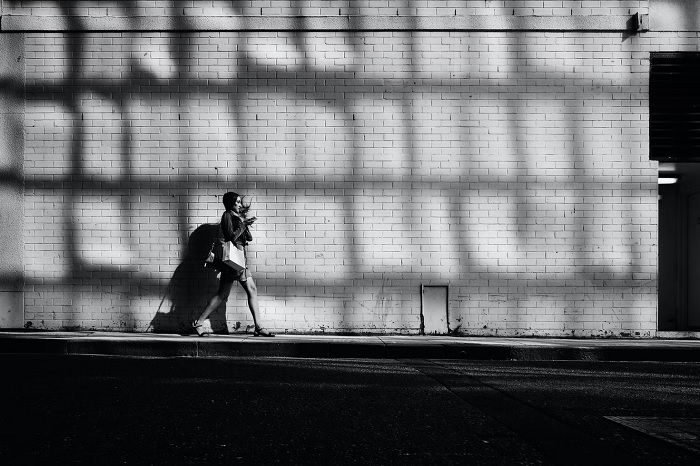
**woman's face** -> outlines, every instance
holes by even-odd
[[[240,195],[238,198],[237,196],[235,203],[233,207],[233,211],[236,213],[240,213],[240,211],[242,207],[242,201]]]

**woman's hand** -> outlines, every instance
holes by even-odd
[[[257,218],[256,217],[252,217],[249,219],[245,219],[244,222],[246,226],[250,226],[251,225],[255,222]]]

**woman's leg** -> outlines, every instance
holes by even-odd
[[[248,296],[248,307],[250,308],[250,312],[253,316],[253,322],[255,325],[255,329],[254,336],[273,337],[276,336],[261,327],[260,323],[260,314],[258,308],[258,288],[256,287],[252,277],[247,280],[242,281],[241,285]]]
[[[217,292],[210,300],[207,306],[199,318],[195,321],[195,325],[201,325],[213,311],[217,309],[221,304],[227,300],[231,290],[234,280],[229,275],[222,272],[219,285],[219,288]]]
[[[255,327],[254,336],[274,337],[275,335],[262,328],[259,323],[259,314],[258,301],[257,288],[251,276],[246,280],[240,282],[246,293],[248,298],[248,303],[253,319]]]
[[[247,295],[248,303],[249,307],[254,323],[256,329],[260,328],[259,322],[258,320],[259,314],[257,288],[254,282],[252,277],[251,277],[244,281],[240,281],[240,283]]]

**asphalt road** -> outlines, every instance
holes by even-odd
[[[553,362],[484,362],[440,360],[218,359],[159,359],[75,356],[2,356],[0,362],[3,407],[0,411],[0,465],[31,464],[539,464],[700,464],[697,441],[693,439],[694,419],[700,419],[700,364]]]

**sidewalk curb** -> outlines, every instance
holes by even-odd
[[[635,361],[700,362],[700,342],[658,342],[654,340],[637,341],[563,340],[552,340],[542,343],[534,339],[495,339],[487,340],[455,338],[451,340],[446,339],[374,337],[357,339],[334,337],[325,338],[296,336],[294,340],[283,338],[265,339],[246,336],[229,338],[225,337],[200,338],[171,336],[138,336],[82,335],[0,334],[0,354],[98,355],[144,357],[283,357],[306,358],[424,359],[547,361],[559,360],[574,361]]]

